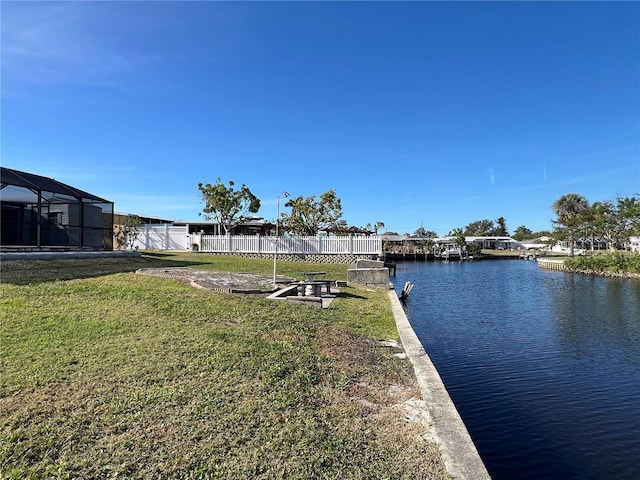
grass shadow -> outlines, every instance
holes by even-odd
[[[142,257],[121,258],[105,258],[85,259],[63,258],[47,260],[27,259],[3,261],[0,274],[0,283],[4,284],[25,285],[29,284],[97,277],[120,273],[132,272],[142,268],[193,267],[204,265],[209,262],[199,262],[173,255],[145,253]]]
[[[338,298],[349,298],[367,300],[367,298],[363,296],[349,292],[341,291],[335,295]]]

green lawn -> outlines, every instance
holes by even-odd
[[[447,478],[439,451],[424,438],[425,427],[408,421],[398,404],[419,395],[410,362],[394,357],[388,348],[378,346],[376,339],[398,338],[386,293],[347,287],[327,310],[267,300],[261,296],[224,294],[195,288],[171,279],[137,275],[129,271],[137,268],[174,265],[217,270],[272,274],[272,261],[209,256],[202,254],[150,254],[138,259],[80,260],[3,263],[0,290],[0,478],[340,478]],[[304,270],[321,268],[332,278],[345,279],[347,266],[279,261],[278,273],[296,277]]]

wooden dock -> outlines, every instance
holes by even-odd
[[[402,253],[390,253],[386,252],[384,255],[385,262],[393,262],[398,261],[402,262],[409,261],[434,261],[435,257],[432,253],[416,253],[412,252]]]
[[[396,263],[390,262],[385,261],[383,266],[389,269],[390,276],[392,274],[395,278],[396,274],[396,271],[397,267]]]

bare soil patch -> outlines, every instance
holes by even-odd
[[[206,270],[197,270],[184,267],[176,267],[172,268],[150,268],[140,269],[135,272],[138,274],[177,279],[189,283],[195,287],[229,293],[243,293],[250,294],[271,293],[279,287],[274,286],[272,276],[250,273],[219,272]]]

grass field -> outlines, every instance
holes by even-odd
[[[420,396],[409,360],[399,360],[388,347],[379,346],[377,339],[398,338],[386,293],[346,287],[328,310],[273,301],[254,295],[233,295],[198,289],[171,279],[137,275],[131,270],[160,266],[185,266],[222,271],[272,273],[272,261],[191,254],[148,253],[141,258],[125,259],[3,262],[0,290],[0,478],[168,478],[175,479],[233,478],[435,478],[448,478],[438,449],[426,439],[424,424],[408,421],[403,402]],[[321,268],[332,278],[345,279],[347,266],[303,264],[283,261],[278,264],[278,273],[298,278],[302,270]]]

